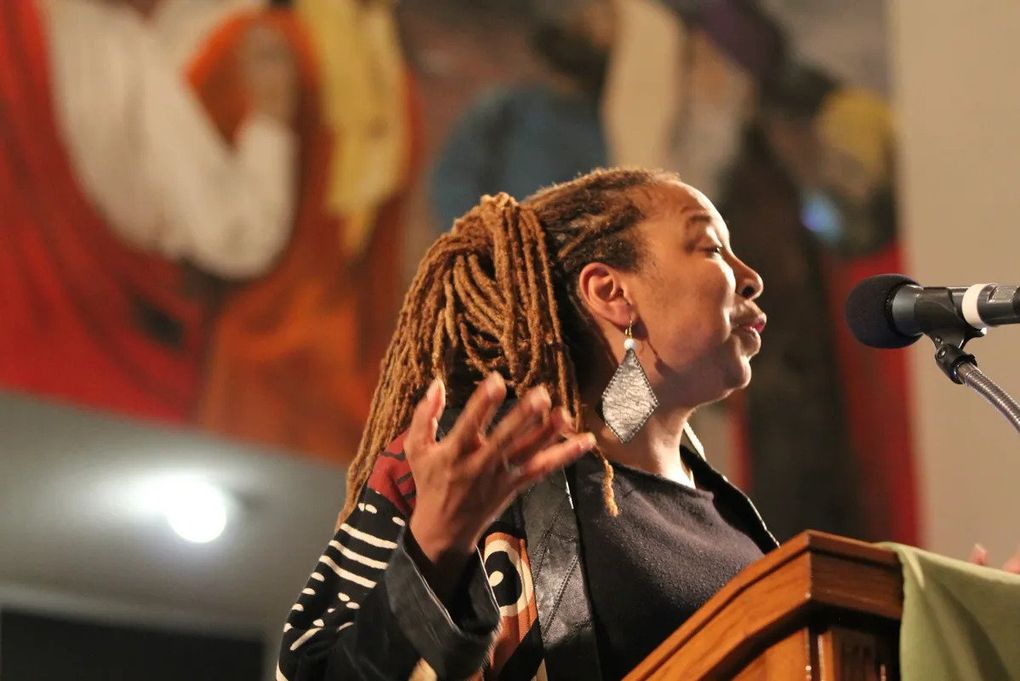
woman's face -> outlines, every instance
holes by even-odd
[[[728,228],[711,202],[697,190],[677,182],[653,190],[654,205],[649,218],[636,226],[645,243],[645,261],[638,272],[623,275],[634,311],[638,356],[661,403],[693,407],[717,400],[748,383],[751,375],[750,360],[760,349],[765,316],[753,300],[760,294],[763,286],[760,276],[735,256],[730,245]]]

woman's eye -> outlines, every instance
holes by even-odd
[[[723,247],[720,245],[713,244],[706,247],[705,250],[711,253],[718,255],[723,255]]]

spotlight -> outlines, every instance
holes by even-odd
[[[169,525],[179,536],[188,541],[196,543],[207,543],[218,538],[226,528],[228,499],[222,491],[207,482],[197,479],[178,479],[167,483],[164,489],[163,510]]]

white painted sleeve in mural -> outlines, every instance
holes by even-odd
[[[236,152],[225,148],[218,140],[201,140],[202,135],[196,134],[194,151],[199,155],[204,142],[216,142],[206,147],[207,156],[198,161],[193,174],[188,171],[194,161],[187,158],[171,159],[167,166],[180,168],[178,177],[162,175],[163,186],[158,189],[174,201],[167,209],[166,224],[174,226],[168,232],[181,241],[177,244],[168,244],[167,254],[185,258],[205,271],[229,278],[241,278],[259,275],[270,269],[289,240],[294,213],[296,186],[296,136],[283,125],[267,116],[255,114],[247,117],[237,135]]]
[[[296,175],[296,139],[286,126],[267,117],[251,116],[242,125],[234,149],[223,139],[184,80],[139,17],[125,7],[75,0],[47,0],[45,6],[48,27],[56,115],[72,164],[84,188],[115,233],[134,246],[190,262],[209,273],[228,278],[252,277],[266,272],[288,243],[293,218]]]
[[[652,167],[666,167],[680,101],[683,74],[681,69],[683,45],[687,37],[679,18],[662,3],[652,0],[614,0],[618,20],[616,40],[611,54],[601,109],[612,164]]]

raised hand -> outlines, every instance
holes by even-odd
[[[506,386],[499,374],[493,373],[477,387],[448,435],[437,442],[438,420],[445,407],[445,387],[437,378],[416,408],[403,447],[415,481],[416,503],[409,525],[412,534],[431,566],[422,566],[433,589],[442,597],[452,588],[483,533],[520,491],[552,472],[572,462],[595,445],[592,433],[572,434],[568,413],[562,408],[552,409],[550,396],[544,387],[535,388],[524,395],[508,414],[490,430],[491,421],[506,396]]]

